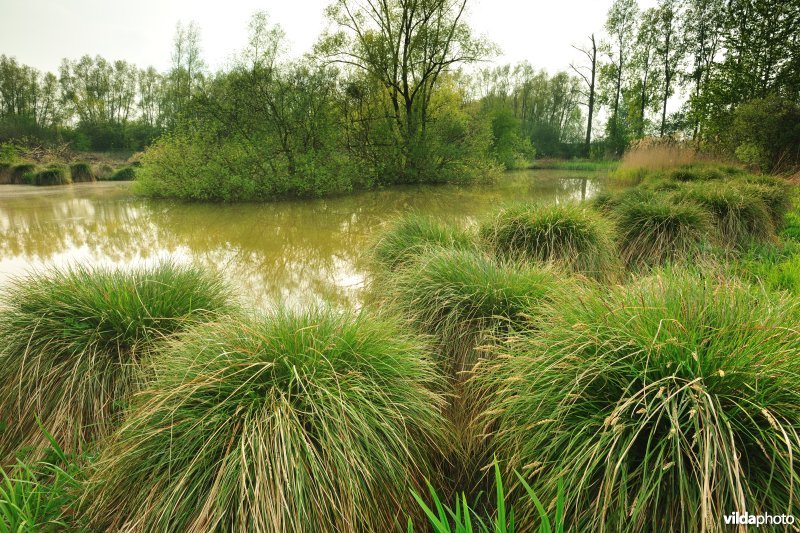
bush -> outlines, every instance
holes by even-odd
[[[687,202],[671,202],[664,198],[655,198],[644,201],[625,201],[616,209],[619,244],[623,260],[631,267],[653,266],[694,257],[700,250],[701,245],[711,231],[710,217],[701,206]]]
[[[68,168],[63,165],[52,165],[36,173],[33,184],[39,186],[67,185],[72,183],[72,180],[68,172]]]
[[[734,111],[731,127],[724,132],[724,141],[730,150],[743,162],[764,171],[778,172],[796,166],[800,161],[800,106],[790,99],[774,95],[761,99],[756,99],[740,104]]]
[[[449,437],[440,412],[444,400],[432,391],[438,378],[422,344],[385,319],[362,316],[353,319],[326,311],[204,324],[171,341],[154,360],[153,382],[136,400],[125,425],[111,438],[90,478],[85,510],[90,525],[98,530],[134,528],[153,531],[222,530],[241,531],[379,531],[405,525],[405,510],[414,507],[412,495],[434,471],[431,462]]]
[[[797,303],[711,276],[677,272],[643,280],[632,287],[617,287],[604,294],[586,293],[544,320],[547,326],[511,339],[500,351],[494,364],[482,366],[476,383],[491,400],[483,419],[493,431],[492,442],[508,472],[517,469],[527,477],[534,476],[532,486],[544,502],[553,501],[558,493],[553,479],[562,477],[569,531],[678,531],[722,529],[722,517],[730,513],[791,513],[799,507],[797,454],[800,450],[800,331],[787,325],[796,323]],[[518,522],[536,513],[534,504],[517,502]]]
[[[711,185],[703,184],[699,186],[690,185],[677,192],[678,197],[696,202],[706,208],[711,215],[723,244],[727,246],[741,248],[753,242],[766,241],[774,238],[775,230],[769,210],[763,201],[754,193],[743,188],[725,184]]]
[[[84,162],[78,162],[70,165],[70,172],[73,183],[88,182],[94,182],[96,179],[95,175],[90,165]]]
[[[562,205],[540,206],[521,205],[503,210],[492,220],[480,227],[480,235],[490,250],[500,257],[541,262],[554,262],[564,265],[572,271],[595,277],[605,277],[612,268],[614,255],[610,224],[598,214],[580,205]]]
[[[379,234],[378,239],[372,247],[371,256],[378,267],[389,272],[393,272],[405,265],[422,252],[433,246],[461,249],[468,249],[475,246],[470,235],[453,227],[442,225],[432,218],[427,216],[412,214],[391,222],[387,228]]]
[[[0,339],[0,420],[6,427],[0,434],[0,459],[9,455],[23,444],[37,451],[45,447],[36,419],[69,451],[81,449],[83,443],[105,433],[116,423],[119,411],[129,393],[138,386],[141,359],[161,338],[226,307],[229,296],[219,280],[196,269],[166,264],[129,271],[77,268],[42,272],[15,279],[6,288],[0,300]]]
[[[133,166],[127,166],[119,169],[111,175],[109,179],[112,181],[130,181],[136,179],[136,172]]]

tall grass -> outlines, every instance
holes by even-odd
[[[623,202],[615,211],[618,230],[619,245],[622,257],[628,266],[634,268],[664,264],[693,258],[700,252],[702,243],[708,238],[712,228],[709,214],[700,206],[690,202],[672,202],[662,197],[645,200],[631,200]]]
[[[602,279],[613,269],[615,252],[613,246],[611,224],[599,214],[578,204],[543,206],[521,205],[505,209],[480,227],[480,236],[489,249],[499,257],[520,260],[557,263],[575,272]]]
[[[444,400],[433,391],[439,378],[422,342],[399,329],[391,320],[360,315],[352,318],[324,311],[204,324],[176,338],[154,358],[153,382],[137,398],[124,426],[113,436],[99,459],[84,500],[89,525],[98,530],[123,529],[146,531],[383,531],[406,525],[405,510],[413,508],[412,490],[419,491],[434,473],[433,462],[448,441],[448,430],[440,412]]]
[[[560,283],[555,273],[549,269],[529,265],[498,261],[476,251],[449,249],[430,249],[427,253],[420,255],[417,260],[395,274],[384,292],[394,310],[411,320],[415,327],[422,332],[433,336],[437,352],[442,356],[441,365],[446,374],[454,378],[471,369],[478,359],[478,348],[491,337],[525,323],[538,310],[539,306],[548,301]]]
[[[474,384],[492,399],[483,418],[501,460],[533,481],[531,485],[544,502],[554,499],[557,491],[553,478],[558,475],[564,481],[567,528],[578,531],[687,531],[720,529],[723,515],[734,513],[796,513],[800,502],[800,378],[800,331],[796,326],[798,303],[704,273],[676,271],[641,280],[632,286],[579,294],[572,303],[544,319],[547,326],[509,340],[493,364],[483,366]],[[516,503],[520,519],[536,513],[535,507],[524,501]]]
[[[0,420],[6,427],[0,434],[0,457],[7,457],[23,445],[39,451],[50,444],[42,438],[36,419],[70,452],[80,449],[83,443],[107,432],[117,421],[120,409],[129,394],[139,384],[141,359],[161,338],[228,307],[228,295],[224,285],[215,277],[195,269],[166,264],[127,271],[78,267],[65,270],[56,269],[35,273],[13,280],[0,297]]]
[[[474,246],[473,240],[469,234],[455,227],[442,225],[431,217],[415,214],[411,214],[390,222],[387,228],[380,233],[378,238],[371,248],[371,254],[374,262],[381,269],[391,272],[395,271],[406,264],[420,253],[433,246],[462,249],[468,249]]]
[[[43,186],[64,185],[72,183],[72,180],[67,167],[63,165],[51,165],[46,168],[36,173],[33,184],[39,186]]]
[[[36,165],[31,163],[21,163],[13,166],[11,169],[11,178],[10,182],[13,184],[32,184],[36,174]]]
[[[435,533],[513,533],[517,531],[534,531],[533,523],[515,523],[514,510],[507,505],[506,491],[503,485],[500,467],[495,459],[493,464],[495,488],[494,517],[484,517],[470,506],[464,493],[457,496],[454,509],[445,505],[434,488],[429,483],[429,489],[432,507],[427,504],[419,494],[414,493],[414,497],[425,513],[431,530]],[[515,472],[517,478],[524,488],[531,502],[536,506],[538,513],[539,533],[563,533],[564,529],[563,485],[559,485],[559,489],[553,510],[546,508],[526,481],[519,473]],[[413,522],[409,520],[408,532],[413,533]]]
[[[695,202],[706,208],[712,217],[722,243],[728,246],[742,248],[754,242],[769,241],[775,237],[775,229],[770,211],[762,199],[746,190],[726,183],[716,184],[703,184],[688,184],[676,193],[677,197]]]
[[[6,469],[0,467],[0,531],[5,532],[64,531],[75,530],[77,525],[72,521],[75,505],[81,489],[82,476],[79,464],[74,458],[67,455],[51,435],[44,431],[44,435],[50,444],[45,459],[31,462],[19,459],[13,467]]]
[[[85,162],[77,162],[70,165],[70,173],[73,183],[88,182],[93,182],[97,180],[91,165]]]
[[[136,169],[132,166],[125,166],[115,171],[108,179],[112,181],[130,181],[136,179]]]

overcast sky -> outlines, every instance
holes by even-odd
[[[0,54],[14,56],[21,62],[43,70],[56,71],[63,56],[74,59],[86,54],[99,54],[110,60],[125,59],[141,67],[151,65],[162,71],[169,66],[172,42],[177,21],[195,21],[201,29],[203,56],[212,69],[221,66],[233,53],[244,45],[248,20],[253,12],[263,9],[269,13],[272,22],[280,24],[286,32],[292,55],[300,55],[309,50],[326,24],[322,11],[331,0],[143,0],[122,2],[117,0],[0,0]],[[601,31],[611,0],[469,0],[468,20],[477,33],[487,36],[500,46],[503,55],[494,60],[499,63],[527,60],[538,68],[545,68],[552,72],[566,68],[577,56],[571,45],[583,42],[590,33]],[[656,0],[638,0],[642,8],[652,6]]]

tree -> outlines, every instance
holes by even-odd
[[[585,105],[587,106],[588,114],[585,142],[585,153],[586,157],[590,156],[592,132],[592,125],[595,107],[596,89],[596,79],[598,63],[597,58],[597,53],[598,49],[594,33],[588,38],[591,45],[587,47],[572,47],[585,55],[588,61],[588,65],[576,66],[571,63],[570,68],[583,79],[587,87],[587,91],[583,93],[587,99]]]
[[[662,78],[662,110],[660,132],[661,138],[666,134],[666,118],[667,102],[673,91],[673,82],[680,62],[684,55],[683,41],[680,37],[679,17],[677,0],[660,0],[658,5],[656,18],[657,52],[659,56]]]
[[[632,85],[632,90],[636,93],[638,102],[636,121],[636,132],[638,137],[644,137],[647,111],[651,109],[653,102],[656,97],[655,92],[658,81],[658,74],[656,66],[656,58],[658,41],[657,37],[658,11],[652,8],[645,11],[642,15],[636,39],[636,43],[632,59],[632,68],[635,76],[635,80]]]
[[[725,15],[725,0],[685,0],[685,8],[683,12],[682,25],[686,51],[691,62],[691,69],[684,81],[693,85],[689,105],[691,118],[693,125],[692,138],[698,138],[701,132],[700,128],[708,114],[702,99],[713,66],[719,53],[724,29]]]
[[[369,79],[380,84],[389,103],[385,113],[392,121],[392,129],[401,150],[399,172],[401,181],[418,181],[423,173],[429,170],[433,163],[427,150],[426,141],[431,114],[431,102],[439,82],[448,71],[461,64],[478,61],[492,52],[493,47],[481,39],[475,38],[464,20],[465,0],[367,0],[363,3],[352,0],[338,0],[327,9],[327,17],[337,25],[338,30],[324,36],[316,50],[323,57],[366,73]]]
[[[611,95],[609,99],[611,103],[612,112],[608,125],[609,135],[616,151],[621,151],[625,142],[620,137],[619,111],[625,75],[630,63],[630,55],[635,37],[637,18],[639,14],[639,9],[636,0],[614,0],[607,17],[605,28],[611,41],[606,45],[606,52],[610,62],[606,71],[606,78],[611,87]]]

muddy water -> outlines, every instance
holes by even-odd
[[[321,200],[291,201],[266,204],[190,204],[140,199],[131,194],[130,183],[100,183],[48,188],[0,185],[0,289],[13,276],[50,265],[88,264],[125,265],[155,262],[162,258],[219,269],[239,290],[244,301],[251,305],[305,305],[324,302],[337,305],[358,304],[361,287],[369,274],[363,257],[367,245],[387,219],[405,212],[427,213],[447,222],[470,225],[502,206],[522,201],[549,203],[590,198],[603,187],[603,176],[586,172],[539,170],[504,174],[496,184],[475,186],[421,186],[392,188]]]

